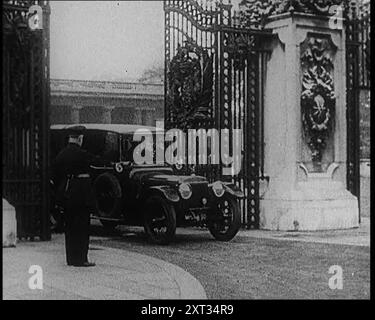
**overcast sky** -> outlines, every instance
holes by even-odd
[[[162,1],[51,1],[51,78],[72,79],[87,79],[138,78],[144,69],[150,65],[163,62],[164,46],[164,24],[163,5]]]
[[[136,79],[140,77],[144,69],[156,64],[163,64],[164,58],[164,14],[162,1],[50,1],[51,7],[51,22],[50,26],[51,42],[51,78],[86,80],[103,80]]]

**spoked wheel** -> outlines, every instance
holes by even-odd
[[[209,220],[208,225],[209,230],[216,240],[223,241],[229,241],[234,238],[241,226],[241,218],[239,204],[235,198],[229,197],[224,197],[218,201],[216,209],[212,214],[212,216]]]
[[[173,206],[168,203],[165,199],[157,195],[153,195],[146,201],[144,213],[144,226],[146,234],[147,234],[153,243],[160,244],[168,244],[173,238],[175,234],[176,228],[176,214]]]
[[[95,180],[94,185],[94,193],[96,205],[96,209],[99,216],[103,217],[112,218],[118,218],[120,215],[122,207],[122,202],[121,197],[122,193],[121,191],[121,187],[117,178],[111,174],[106,173],[101,175]],[[107,220],[104,224],[110,225]]]
[[[96,203],[98,211],[103,215],[111,216],[111,213],[114,211],[116,198],[111,191],[106,191],[108,190],[103,191],[101,190],[96,193]]]

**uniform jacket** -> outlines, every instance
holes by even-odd
[[[57,186],[56,198],[56,202],[64,207],[85,206],[93,206],[93,202],[94,198],[93,195],[91,179],[83,178],[78,178],[75,176],[82,174],[90,174],[90,164],[98,164],[98,158],[92,154],[82,149],[77,144],[68,144],[57,156],[53,163],[53,177],[54,181]],[[73,178],[68,179],[69,175]]]

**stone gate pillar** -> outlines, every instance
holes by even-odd
[[[267,66],[267,76],[265,94],[264,128],[265,142],[265,171],[270,178],[267,190],[260,202],[260,228],[272,230],[316,230],[339,229],[357,227],[359,223],[358,201],[346,188],[346,124],[346,81],[345,58],[345,32],[341,18],[329,16],[329,6],[340,1],[324,1],[324,7],[321,2],[309,1],[284,1],[284,7],[274,8],[276,14],[267,19],[266,29],[270,29],[277,36],[270,45],[271,54]]]

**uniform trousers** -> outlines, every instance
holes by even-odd
[[[90,213],[88,207],[83,205],[78,206],[67,206],[65,213],[65,223],[66,221],[65,229],[65,235],[66,257],[68,265],[79,265],[83,263],[88,261],[89,239],[90,217]]]

